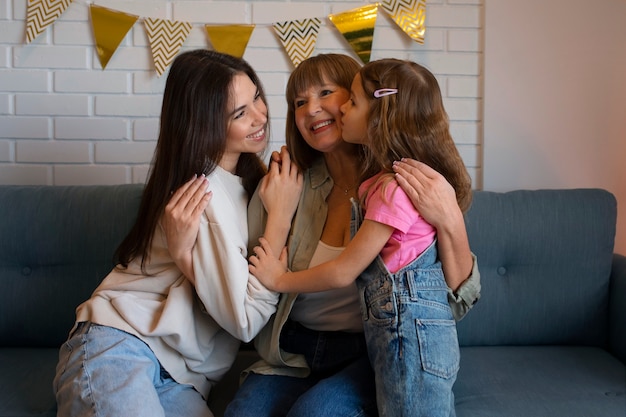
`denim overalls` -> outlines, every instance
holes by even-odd
[[[379,255],[356,280],[361,299],[361,309],[369,358],[375,372],[377,399],[380,417],[395,416],[415,417],[420,416],[455,417],[453,387],[459,368],[460,355],[455,322],[447,298],[448,291],[441,265],[437,257],[436,240],[416,259],[394,274],[390,273]],[[352,212],[351,231],[354,236],[362,221],[361,211],[356,201],[352,200]]]

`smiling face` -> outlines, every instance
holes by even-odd
[[[266,129],[267,125],[267,106],[260,96],[258,88],[246,74],[239,74],[233,78],[229,103],[228,120],[228,129],[225,152],[219,164],[223,168],[228,171],[234,173],[237,162],[241,153],[261,153],[267,145]]]
[[[309,146],[321,152],[328,152],[342,144],[342,131],[340,121],[341,114],[340,107],[349,97],[349,92],[344,88],[332,83],[325,82],[321,85],[315,85],[300,93],[294,98],[295,122],[303,138]]]
[[[343,139],[347,142],[351,143],[367,145],[369,142],[367,132],[368,125],[369,99],[365,94],[361,81],[361,77],[358,73],[354,79],[352,85],[349,99],[341,106],[342,118]]]

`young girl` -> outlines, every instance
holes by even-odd
[[[248,242],[247,201],[263,177],[262,198],[270,212],[265,233],[278,250],[285,245],[291,217],[297,205],[302,179],[288,159],[279,167],[273,164],[268,175],[258,154],[265,150],[268,138],[268,119],[264,93],[259,79],[251,67],[243,60],[209,50],[196,50],[180,54],[171,65],[164,92],[159,134],[152,169],[143,194],[136,223],[117,251],[118,264],[95,290],[91,297],[77,308],[75,324],[66,343],[61,347],[54,386],[60,416],[157,416],[212,417],[206,403],[210,389],[233,364],[241,340],[250,341],[266,323],[275,310],[278,296],[261,285],[248,271],[247,252]],[[209,198],[194,235],[195,243],[189,268],[179,269],[168,250],[161,221],[165,208],[173,192],[196,174],[202,174],[198,180],[188,182],[211,192],[200,198]]]
[[[336,259],[304,271],[285,272],[283,251],[280,262],[264,239],[250,259],[250,271],[271,289],[281,292],[314,292],[348,285],[356,279],[360,291],[365,333],[370,360],[375,371],[378,408],[380,416],[451,416],[455,415],[452,388],[459,366],[459,350],[455,324],[447,299],[447,289],[437,252],[435,229],[421,218],[408,197],[394,179],[393,162],[405,157],[420,160],[441,173],[455,189],[459,206],[466,211],[471,199],[471,181],[449,132],[449,124],[436,79],[427,69],[413,62],[393,59],[384,59],[366,64],[354,78],[349,101],[342,106],[343,140],[365,145],[367,152],[359,194],[365,210],[364,220],[354,238]]]

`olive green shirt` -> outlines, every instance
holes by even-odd
[[[333,186],[333,181],[329,174],[323,158],[319,158],[304,174],[303,190],[293,222],[288,241],[288,264],[290,269],[295,271],[307,269],[321,237],[328,210],[326,200]],[[263,374],[305,377],[309,374],[309,368],[303,356],[283,351],[279,345],[280,334],[283,326],[287,320],[298,294],[292,293],[281,295],[276,313],[271,318],[255,339],[255,347],[263,359],[252,365],[244,374],[251,372]],[[455,319],[460,320],[471,308],[480,297],[480,277],[476,257],[472,254],[474,261],[472,273],[456,292],[449,291],[448,298]],[[250,242],[257,242],[264,229],[266,214],[259,197],[256,193],[249,204],[248,217]]]

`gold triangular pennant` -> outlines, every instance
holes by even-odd
[[[188,35],[192,27],[191,23],[175,21],[164,19],[146,18],[144,21],[151,48],[153,59],[157,73],[160,77],[165,71],[182,46]]]
[[[426,0],[383,0],[381,6],[392,18],[399,27],[412,39],[420,44],[424,44],[426,7]]]
[[[368,63],[370,58],[375,26],[377,17],[377,12],[378,4],[366,6],[346,12],[333,15],[329,15],[329,19],[341,33],[357,54],[363,63]]]
[[[214,49],[219,52],[229,54],[239,58],[243,57],[247,44],[255,27],[254,23],[249,25],[205,25],[205,30]]]
[[[67,8],[73,0],[28,0],[27,11],[26,40],[27,44],[31,42],[58,18]]]
[[[96,51],[103,69],[105,69],[109,61],[130,29],[135,23],[139,17],[93,4],[90,7],[92,27],[96,44]]]
[[[273,26],[294,66],[297,67],[301,62],[309,57],[315,48],[317,38],[322,21],[318,18],[310,18],[308,19],[280,22],[274,23]]]

